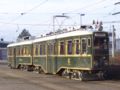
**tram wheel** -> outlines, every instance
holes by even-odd
[[[79,71],[77,72],[76,73],[76,79],[82,81],[83,79],[83,72]]]
[[[104,72],[100,71],[98,74],[98,78],[101,80],[104,80]]]
[[[64,70],[62,73],[62,77],[69,78],[69,72],[68,74],[67,70]]]
[[[41,67],[39,65],[38,70],[39,75],[41,73],[43,73],[43,71]]]

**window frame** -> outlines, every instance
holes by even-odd
[[[59,55],[65,55],[66,53],[66,45],[64,40],[60,40],[62,41],[59,41]],[[61,54],[61,44],[63,41],[63,47],[64,45],[63,50]]]
[[[82,54],[86,54],[87,52],[87,38],[81,38],[81,51]],[[85,40],[86,44],[85,42],[86,45],[86,48],[84,52],[83,49],[83,41],[82,40]]]
[[[74,54],[77,54],[77,55],[80,54],[81,50],[81,43],[80,39],[75,39],[74,42]],[[78,53],[77,52],[77,43],[78,45]],[[78,43],[76,42],[79,41]]]
[[[92,44],[90,36],[87,40],[87,46],[90,47],[91,47],[91,42]],[[90,43],[89,45],[89,41],[90,39]]]
[[[72,39],[67,40],[67,55],[72,55],[73,54],[73,40]],[[69,41],[71,41],[71,45],[70,45]],[[70,48],[72,48],[70,49]],[[69,45],[70,45],[70,46]],[[70,51],[69,51],[70,50]]]

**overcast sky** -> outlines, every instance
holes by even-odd
[[[114,16],[110,14],[117,12],[120,12],[120,4],[116,5],[113,4],[120,1],[120,0],[0,0],[0,38],[4,38],[6,42],[7,41],[15,41],[17,37],[22,30],[22,29],[26,28],[32,35],[37,36],[47,33],[53,30],[53,16],[57,15],[61,15],[63,12],[64,14],[70,17],[68,19],[64,18],[56,18],[55,23],[56,26],[55,29],[61,28],[68,28],[73,27],[73,26],[77,28],[80,24],[80,13],[84,13],[85,15],[86,16],[82,16],[82,24],[92,24],[93,19],[94,20],[103,21],[103,22],[108,21],[120,21],[120,16],[119,14]],[[110,30],[112,24],[114,23],[108,23],[110,24],[105,24],[105,28],[106,30]],[[117,30],[120,29],[119,25],[120,23],[116,23],[115,26]]]

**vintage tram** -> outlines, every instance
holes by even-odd
[[[103,31],[96,31],[78,30],[73,30],[75,31],[71,31],[64,33],[56,34],[48,36],[41,37],[36,39],[27,41],[19,42],[8,45],[8,58],[9,66],[12,68],[21,68],[29,70],[36,70],[40,73],[42,72],[46,73],[55,74],[59,74],[65,77],[69,77],[73,79],[76,79],[83,80],[89,77],[90,76],[98,76],[101,78],[103,78],[104,73],[105,75],[106,68],[109,64],[109,46],[108,48],[109,38],[108,33]]]

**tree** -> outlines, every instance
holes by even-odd
[[[28,30],[24,29],[23,29],[21,33],[19,34],[18,39],[21,39],[26,37],[30,37],[31,35]]]

